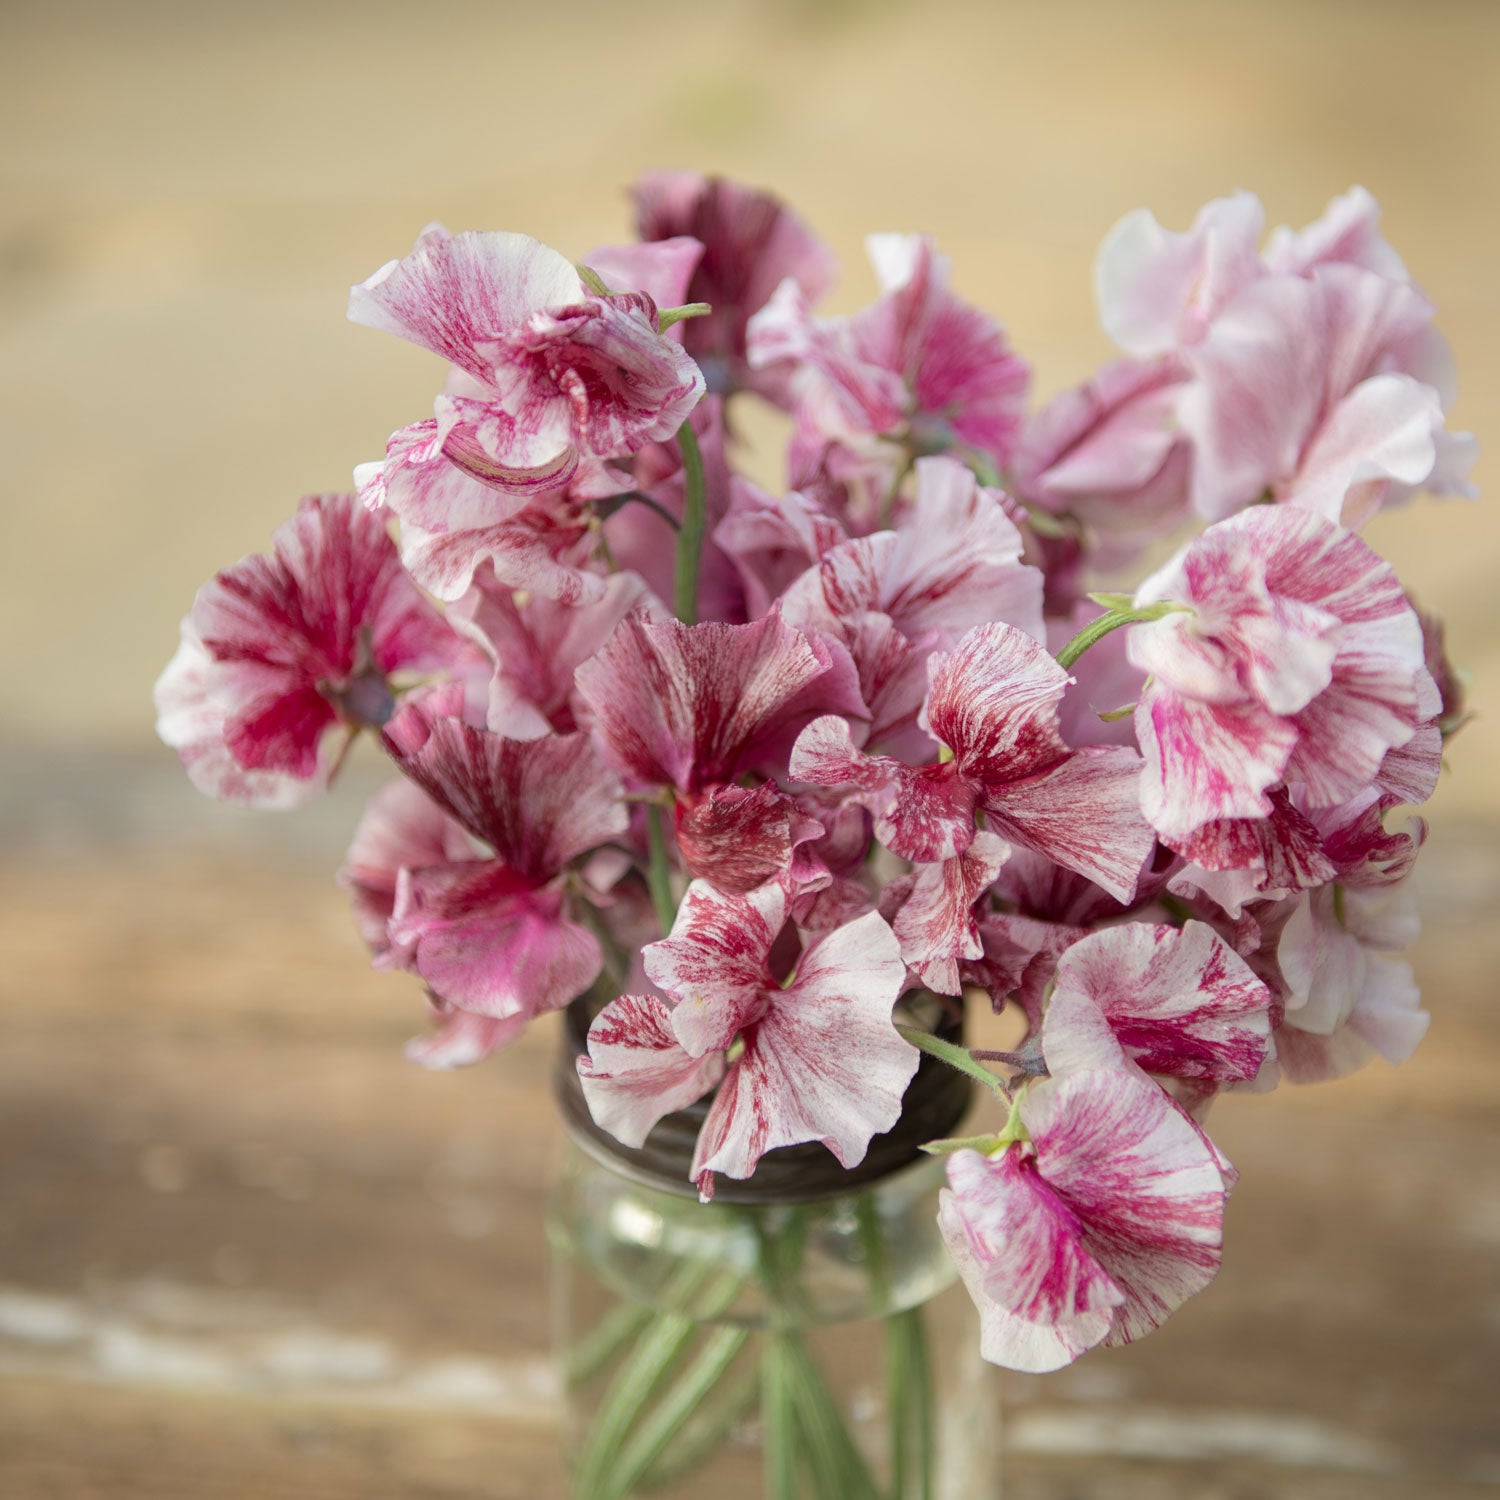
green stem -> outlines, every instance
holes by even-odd
[[[648,808],[647,818],[649,851],[647,883],[663,938],[669,934],[675,920],[677,905],[673,890],[662,822],[662,808],[656,804]]]
[[[681,455],[684,483],[684,511],[677,541],[675,584],[675,611],[679,620],[690,626],[697,622],[699,571],[705,524],[705,489],[703,463],[696,438],[689,420],[678,431],[677,440]]]
[[[619,1303],[586,1336],[568,1349],[564,1358],[564,1380],[570,1386],[584,1384],[606,1366],[619,1351],[648,1324],[654,1314],[648,1306],[631,1303]]]
[[[623,1453],[612,1477],[616,1495],[631,1495],[645,1474],[661,1459],[686,1424],[738,1358],[750,1336],[749,1330],[730,1326],[713,1330],[700,1352],[678,1382],[661,1399],[637,1429]]]
[[[1153,621],[1175,612],[1189,612],[1186,606],[1167,602],[1138,607],[1111,607],[1077,633],[1056,655],[1056,660],[1065,670],[1071,668],[1086,650],[1107,634],[1122,626]]]
[[[766,1500],[795,1500],[797,1443],[795,1398],[790,1368],[782,1335],[773,1332],[766,1335],[761,1361],[762,1420],[765,1492]]]
[[[892,1430],[892,1493],[896,1500],[932,1500],[935,1492],[935,1456],[933,1396],[929,1350],[923,1310],[919,1305],[891,1316],[887,1324],[888,1389]]]
[[[1004,1095],[1005,1089],[1000,1079],[972,1058],[967,1050],[919,1029],[898,1024],[895,1029],[912,1044],[986,1086],[997,1094]]]
[[[731,1427],[750,1413],[762,1391],[762,1371],[752,1364],[740,1371],[739,1376],[728,1383],[719,1400],[710,1405],[707,1401],[688,1421],[677,1439],[641,1479],[642,1489],[660,1489],[688,1473],[720,1449]]]
[[[653,1399],[704,1323],[718,1317],[731,1305],[743,1285],[738,1277],[726,1277],[695,1312],[687,1307],[702,1276],[685,1279],[679,1305],[685,1309],[656,1314],[614,1376],[591,1425],[580,1454],[574,1489],[575,1500],[615,1500],[625,1492],[616,1487],[621,1473],[620,1454],[644,1410]]]
[[[768,1340],[776,1340],[787,1363],[800,1430],[805,1438],[810,1465],[814,1472],[818,1498],[837,1496],[841,1500],[880,1500],[879,1491],[863,1459],[848,1432],[842,1414],[809,1350],[799,1335],[789,1332],[767,1334]]]

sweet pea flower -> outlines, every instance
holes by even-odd
[[[828,703],[840,703],[844,712],[865,713],[847,654],[837,645],[794,629],[773,613],[745,626],[705,622],[690,627],[671,619],[652,621],[637,613],[624,619],[606,645],[575,673],[579,695],[594,715],[596,731],[617,767],[639,785],[669,787],[688,800],[778,757],[803,726]]]
[[[678,301],[709,304],[711,312],[678,325],[684,345],[703,371],[710,393],[726,395],[743,387],[779,404],[785,404],[784,382],[772,371],[752,369],[747,357],[747,328],[750,318],[764,306],[784,279],[796,283],[809,303],[815,303],[831,288],[836,268],[831,251],[777,197],[733,181],[685,171],[659,171],[643,174],[632,188],[637,230],[644,241],[668,241],[673,237],[687,237],[702,250]]]
[[[784,281],[765,308],[750,321],[748,352],[752,368],[791,367],[801,449],[812,454],[832,443],[866,456],[895,443],[913,455],[955,448],[982,455],[991,464],[1004,467],[1018,431],[1029,381],[1029,365],[1011,350],[999,325],[987,315],[956,297],[948,285],[949,265],[926,235],[870,235],[865,244],[884,294],[870,307],[848,319],[813,319],[804,290],[793,280]]]
[[[741,896],[729,896],[698,880],[690,886],[670,935],[646,949],[646,973],[667,996],[625,996],[606,1007],[589,1032],[589,1053],[577,1061],[584,1092],[595,1121],[628,1145],[640,1145],[659,1118],[719,1085],[700,1134],[690,1173],[705,1201],[712,1196],[715,1173],[748,1178],[765,1151],[809,1141],[822,1141],[846,1168],[861,1161],[873,1136],[894,1126],[920,1054],[897,1033],[890,1015],[906,979],[895,936],[873,912],[810,942],[784,984],[768,965],[787,914],[787,894],[774,882]],[[724,1052],[737,1042],[738,1053],[725,1065]]]
[[[1137,808],[1140,762],[1134,751],[1121,747],[1069,748],[1058,731],[1058,705],[1069,682],[1067,674],[1030,635],[1010,625],[990,624],[967,631],[952,652],[933,654],[928,663],[930,688],[924,713],[925,729],[952,758],[919,767],[856,749],[847,721],[833,714],[817,719],[800,735],[789,762],[792,778],[827,787],[846,787],[875,814],[875,834],[892,852],[919,864],[961,856],[975,840],[977,812],[982,810],[991,832],[1082,874],[1122,901],[1130,900],[1155,843]]]
[[[872,715],[866,742],[921,743],[915,724],[927,687],[926,663],[934,648],[951,646],[967,629],[995,620],[1013,625],[1042,639],[1042,574],[1022,561],[1023,537],[1004,509],[1000,492],[981,487],[969,469],[948,456],[918,460],[916,497],[898,527],[832,545],[817,563],[789,586],[780,604],[787,622],[835,638],[847,647],[859,674],[861,693]]]
[[[1149,1074],[1217,1083],[1254,1080],[1268,1057],[1273,1000],[1269,988],[1209,925],[1192,920],[1179,927],[1131,921],[1093,932],[1068,947],[1058,959],[1042,1032],[1042,1048],[1050,1069],[1060,1071],[1090,1045],[1090,1031],[1105,1026],[1126,1056]]]
[[[600,599],[570,607],[544,595],[530,595],[501,586],[488,569],[477,576],[474,586],[449,612],[448,618],[475,640],[494,667],[488,690],[487,728],[512,739],[536,739],[551,733],[568,734],[582,727],[587,715],[575,683],[575,670],[605,645],[625,616],[637,612],[649,618],[664,618],[668,612],[637,574],[622,571],[606,578]]]
[[[1333,868],[1333,878],[1297,903],[1281,932],[1275,955],[1286,990],[1285,1016],[1276,1036],[1281,1071],[1296,1082],[1343,1075],[1378,1053],[1393,1064],[1406,1060],[1426,1033],[1431,1017],[1422,1009],[1410,965],[1390,957],[1413,944],[1420,930],[1410,876],[1427,830],[1421,820],[1412,820],[1411,832],[1387,832],[1382,819],[1397,803],[1374,789],[1347,805],[1316,815],[1323,846]]]
[[[394,709],[401,677],[472,671],[480,658],[411,584],[381,516],[367,512],[348,494],[304,498],[296,514],[275,531],[271,555],[253,555],[204,584],[181,628],[181,645],[155,687],[159,735],[180,754],[192,782],[211,796],[260,807],[283,808],[298,805],[323,788],[336,762],[327,732],[340,727],[346,739],[361,728],[379,729]]]
[[[1195,508],[1214,521],[1263,496],[1311,508],[1353,526],[1421,486],[1441,494],[1474,494],[1466,476],[1476,456],[1472,437],[1445,429],[1444,416],[1456,393],[1448,347],[1432,326],[1433,309],[1378,231],[1379,208],[1361,188],[1332,203],[1323,219],[1299,232],[1276,230],[1262,259],[1258,246],[1264,218],[1259,202],[1247,192],[1208,204],[1186,234],[1165,231],[1145,209],[1128,216],[1106,238],[1096,266],[1096,283],[1105,330],[1137,358],[1178,355],[1191,373],[1176,406],[1182,432],[1193,453],[1191,492]]]
[[[437,432],[444,456],[455,466],[502,493],[525,495],[559,488],[571,479],[583,459],[609,459],[674,435],[704,392],[703,376],[681,346],[658,330],[656,302],[645,292],[598,295],[564,256],[526,235],[499,232],[451,233],[432,224],[405,259],[390,262],[350,291],[350,319],[406,338],[450,361],[454,374],[436,404]]]
[[[1233,840],[1224,820],[1264,820],[1275,811],[1271,792],[1285,782],[1297,782],[1307,807],[1332,807],[1363,792],[1375,781],[1389,750],[1403,748],[1439,710],[1438,693],[1424,664],[1421,627],[1393,571],[1354,534],[1306,510],[1257,507],[1212,527],[1137,591],[1137,605],[1171,601],[1187,608],[1130,628],[1128,646],[1131,662],[1151,678],[1138,703],[1135,723],[1147,770],[1141,782],[1141,808],[1164,842],[1175,848],[1209,825]],[[1217,861],[1199,839],[1190,857],[1213,869]],[[1231,869],[1239,856],[1228,850],[1218,864]]]
[[[1210,1283],[1220,1264],[1227,1167],[1197,1126],[1161,1088],[1129,1065],[1088,1067],[1027,1083],[1018,1092],[1015,1112],[1022,1134],[991,1154],[963,1148],[949,1156],[938,1221],[946,1244],[981,1318],[981,1353],[990,1362],[1029,1373],[1063,1368],[1091,1347],[1129,1343],[1156,1329],[1184,1300]]]
[[[522,1022],[567,1003],[597,979],[603,961],[597,937],[571,917],[564,873],[577,857],[625,832],[628,821],[618,778],[604,765],[588,736],[574,733],[518,741],[472,727],[455,715],[452,694],[433,694],[411,701],[385,728],[384,741],[398,768],[487,851],[489,855],[400,867],[387,929],[388,945],[378,964],[419,974],[444,1008],[505,1023]],[[499,1028],[505,1040],[519,1027]]]

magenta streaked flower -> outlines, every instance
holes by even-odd
[[[953,758],[920,767],[858,751],[845,721],[832,715],[813,721],[798,740],[789,765],[793,778],[828,787],[848,786],[875,814],[877,837],[896,854],[920,864],[949,859],[967,849],[975,837],[975,812],[982,810],[992,832],[1087,877],[1121,900],[1131,900],[1155,842],[1138,808],[1139,758],[1123,746],[1071,750],[1058,732],[1058,706],[1070,678],[1033,638],[1010,625],[994,624],[968,631],[952,652],[935,654],[928,662],[930,689],[925,711],[926,729]]]
[[[409,703],[385,728],[385,744],[401,771],[489,852],[475,857],[402,867],[397,879],[383,966],[416,972],[445,1006],[502,1021],[533,1016],[566,1004],[595,980],[603,963],[597,937],[572,918],[563,874],[578,857],[625,832],[628,821],[618,779],[604,765],[587,735],[578,734],[513,741],[441,714],[450,705],[434,698]]]
[[[950,457],[932,457],[917,462],[917,493],[899,528],[837,543],[787,589],[780,608],[789,623],[834,637],[847,647],[859,673],[861,693],[872,715],[867,741],[880,744],[902,736],[918,749],[922,740],[912,734],[927,688],[926,662],[934,649],[950,647],[969,628],[998,620],[1042,639],[1042,574],[1022,562],[1023,538],[1002,505],[1000,492],[979,487],[971,471]]]
[[[775,599],[833,549],[849,538],[840,520],[827,512],[815,499],[793,490],[778,500],[737,476],[732,483],[728,511],[714,531],[714,540],[736,567],[744,588],[747,611],[753,619],[769,612]]]
[[[981,1351],[987,1360],[1009,1368],[1037,1373],[1062,1368],[1091,1347],[1132,1342],[1157,1328],[1180,1304],[1211,1281],[1220,1263],[1226,1179],[1219,1155],[1184,1111],[1142,1073],[1127,1067],[1087,1069],[1029,1083],[1019,1095],[1018,1113],[1027,1138],[988,1156],[966,1148],[951,1155],[938,1218],[944,1239],[981,1317]]]
[[[770,372],[753,370],[746,358],[747,324],[786,278],[796,282],[809,302],[817,302],[832,285],[836,268],[831,251],[775,196],[733,181],[686,171],[656,171],[641,175],[632,190],[638,232],[644,241],[668,241],[672,237],[688,237],[701,245],[701,252],[680,301],[708,303],[712,312],[681,325],[683,342],[704,372],[710,392],[725,394],[746,387],[779,404],[784,400],[783,383]]]
[[[775,882],[741,896],[729,896],[698,880],[689,889],[670,935],[644,950],[650,980],[671,999],[670,1009],[655,997],[625,996],[605,1009],[590,1034],[590,1056],[578,1060],[585,1093],[596,1122],[638,1144],[661,1116],[691,1101],[722,1077],[701,1132],[690,1174],[705,1199],[712,1196],[715,1173],[746,1179],[766,1150],[821,1140],[846,1168],[861,1161],[872,1137],[894,1125],[919,1056],[892,1025],[892,1010],[906,980],[895,935],[874,912],[811,941],[784,982],[768,967],[787,914],[787,893]],[[646,1074],[665,1081],[665,1089],[642,1086]],[[724,1050],[737,1043],[737,1054],[724,1067]],[[596,1030],[605,1050],[593,1053]]]
[[[155,687],[159,735],[178,751],[193,782],[210,795],[262,807],[293,807],[321,789],[335,761],[327,731],[340,726],[348,733],[381,726],[392,712],[401,678],[473,670],[480,658],[411,584],[380,515],[369,513],[350,494],[306,497],[293,517],[274,532],[272,554],[251,556],[204,584],[182,626],[181,646]]]
[[[792,384],[800,425],[823,441],[863,453],[883,442],[903,443],[911,453],[931,453],[954,447],[984,455],[992,464],[1006,464],[1021,420],[1030,374],[1028,364],[1012,351],[998,323],[956,296],[948,285],[949,265],[926,235],[871,235],[865,243],[884,295],[852,318],[821,320],[812,318],[804,290],[794,281],[784,282],[749,327],[749,359],[756,369],[793,369]]]
[[[408,257],[388,264],[350,291],[350,319],[409,339],[451,362],[455,372],[436,407],[437,433],[447,460],[491,488],[523,495],[559,488],[572,478],[582,460],[615,458],[674,435],[704,391],[702,374],[679,344],[657,330],[657,304],[643,291],[601,296],[588,290],[572,262],[526,235],[497,232],[451,233],[437,224],[425,230]]]
[[[1354,534],[1305,510],[1257,507],[1211,528],[1137,591],[1137,604],[1174,601],[1190,608],[1130,629],[1129,658],[1152,679],[1140,698],[1135,725],[1148,768],[1141,784],[1143,811],[1164,841],[1176,847],[1206,825],[1272,815],[1271,790],[1286,781],[1298,784],[1307,807],[1332,806],[1356,796],[1375,781],[1387,752],[1405,745],[1438,710],[1438,695],[1423,661],[1422,629],[1393,571]],[[1206,864],[1204,849],[1195,845],[1192,858]]]
[[[688,627],[675,620],[651,621],[637,614],[626,618],[603,649],[576,671],[577,691],[595,715],[597,731],[619,769],[642,785],[670,786],[691,796],[717,783],[727,783],[784,750],[802,726],[826,705],[838,703],[841,712],[864,713],[848,654],[834,644],[791,628],[775,613],[742,627],[709,622]]]
[[[1168,1077],[1222,1082],[1254,1080],[1267,1058],[1271,1026],[1271,993],[1244,961],[1208,925],[1190,920],[1182,928],[1131,921],[1092,933],[1066,949],[1059,957],[1043,1030],[1043,1051],[1052,1070],[1065,1070],[1066,1059],[1088,1045],[1082,1039],[1097,1022],[1106,1025],[1126,1055],[1147,1072]]]
[[[963,852],[942,861],[918,866],[912,874],[889,881],[882,895],[881,907],[900,943],[902,958],[921,983],[937,993],[959,995],[961,961],[981,959],[985,950],[975,909],[1011,853],[1011,847],[995,834],[980,830]]]
[[[677,844],[684,866],[692,877],[706,879],[723,892],[743,894],[772,880],[787,880],[796,895],[827,887],[831,878],[824,866],[802,847],[824,837],[825,825],[804,813],[797,802],[768,781],[752,788],[729,785],[714,786],[700,797],[678,803],[676,827]]]

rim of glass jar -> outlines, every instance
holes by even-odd
[[[855,1194],[921,1159],[923,1144],[952,1134],[972,1103],[971,1080],[925,1052],[904,1096],[901,1115],[890,1131],[874,1136],[862,1161],[848,1169],[819,1141],[767,1151],[748,1180],[716,1176],[714,1201],[735,1204],[807,1203]],[[683,1198],[699,1196],[689,1174],[697,1138],[714,1097],[713,1093],[659,1121],[640,1148],[627,1147],[595,1123],[583,1095],[575,1060],[587,1050],[587,1031],[599,1008],[589,994],[574,1000],[565,1011],[562,1044],[553,1075],[554,1094],[566,1129],[583,1153],[624,1178]],[[945,1041],[961,1044],[963,1033],[962,1007],[922,992],[904,997],[903,1006],[919,1011],[919,1020]]]

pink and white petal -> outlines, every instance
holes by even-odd
[[[1115,1314],[1106,1344],[1128,1343],[1155,1329],[1177,1306],[1212,1281],[1220,1263],[1226,1182],[1220,1157],[1199,1128],[1156,1084],[1130,1069],[1086,1070],[1030,1085],[1021,1099],[1021,1116],[1035,1147],[1038,1170],[1080,1222],[1084,1245],[1126,1297]]]
[[[999,492],[981,488],[966,465],[939,455],[916,461],[917,493],[882,564],[877,608],[890,615],[903,632],[915,639],[930,631],[961,632],[994,620],[1014,625],[1040,641],[1044,636],[1041,613],[1042,579],[1040,571],[1021,562],[1024,539],[999,502]]]
[[[669,936],[647,946],[642,957],[650,980],[674,998],[673,1029],[680,1042],[695,1057],[728,1047],[738,1032],[762,1010],[764,991],[773,983],[767,969],[768,956],[786,920],[787,896],[779,882],[769,882],[742,895],[721,892],[704,880],[695,880],[686,891]]]
[[[814,501],[794,490],[778,501],[737,476],[732,480],[729,510],[714,532],[714,540],[736,567],[745,589],[747,611],[753,619],[767,613],[774,600],[832,549],[848,539],[842,524]],[[783,616],[791,625],[802,623],[783,599]]]
[[[451,716],[431,715],[432,696],[412,698],[385,728],[384,743],[401,771],[420,786],[468,830],[491,845],[507,866],[534,883],[549,880],[580,854],[624,833],[629,824],[620,784],[586,734],[553,735],[531,741],[511,740],[470,726]]]
[[[348,315],[351,321],[387,331],[421,345],[483,380],[492,368],[480,347],[506,330],[522,326],[538,310],[578,303],[585,292],[575,267],[560,254],[526,235],[494,231],[451,234],[439,224],[428,225],[408,257],[388,262],[365,281],[351,288]]]
[[[1266,1057],[1271,1026],[1269,990],[1209,926],[1191,920],[1180,928],[1132,921],[1097,932],[1068,948],[1058,960],[1052,1006],[1064,995],[1080,994],[1099,1007],[1126,1053],[1147,1072],[1177,1077],[1246,1081],[1255,1077]],[[1043,1039],[1049,1058],[1062,1013],[1049,1008]]]
[[[1442,427],[1443,416],[1436,392],[1406,375],[1382,374],[1362,382],[1333,407],[1314,434],[1294,475],[1278,488],[1278,499],[1336,520],[1344,519],[1345,501],[1355,487],[1371,480],[1392,480],[1412,487],[1424,483],[1432,472],[1436,460],[1435,433]],[[1365,518],[1348,518],[1354,525]]]
[[[417,786],[404,779],[387,784],[369,799],[338,875],[339,883],[350,892],[356,923],[366,945],[378,952],[386,947],[388,921],[392,913],[400,869],[452,863],[479,857],[465,830]]]
[[[1149,684],[1134,715],[1137,735],[1146,764],[1140,780],[1140,804],[1147,820],[1167,842],[1185,837],[1204,824],[1222,819],[1265,818],[1273,808],[1266,792],[1281,780],[1298,739],[1295,725],[1250,700],[1237,704],[1207,704]]]
[[[644,291],[662,309],[679,307],[688,301],[688,286],[703,257],[705,248],[702,242],[685,233],[666,238],[598,248],[585,258],[585,263],[596,272],[612,291]]]
[[[1408,964],[1386,959],[1372,959],[1361,996],[1345,1023],[1327,1035],[1302,1030],[1290,1016],[1275,1034],[1278,1065],[1284,1076],[1294,1083],[1323,1081],[1351,1074],[1378,1054],[1394,1065],[1410,1056],[1427,1032],[1432,1017],[1420,1008],[1420,993]]]
[[[227,710],[220,667],[185,619],[179,647],[154,687],[158,736],[177,752],[192,783],[210,797],[266,810],[289,809],[302,805],[325,789],[332,758],[326,754],[317,761],[315,775],[305,776],[278,769],[247,769],[233,756],[225,738]]]
[[[691,1171],[704,1196],[711,1194],[714,1172],[746,1179],[764,1152],[783,1146],[820,1140],[846,1168],[862,1160],[871,1138],[896,1124],[906,1088],[919,1065],[919,1053],[895,1031],[890,1015],[906,979],[895,933],[873,912],[814,941],[804,953],[792,984],[772,996],[763,1016],[743,1031],[744,1050],[727,1074],[701,1131]]]
[[[444,459],[471,478],[499,494],[525,499],[564,489],[581,468],[582,456],[573,442],[572,408],[563,395],[543,389],[533,390],[527,402],[525,425],[515,419],[487,390],[475,399],[444,393],[434,403]]]
[[[1262,273],[1257,244],[1265,222],[1261,205],[1252,194],[1241,192],[1205,205],[1188,232],[1167,232],[1145,208],[1129,213],[1114,226],[1100,247],[1093,275],[1103,329],[1124,350],[1145,357],[1199,341],[1225,302]]]
[[[675,620],[648,621],[638,616],[627,617],[604,648],[576,671],[579,692],[596,716],[598,730],[621,769],[644,783],[673,785],[686,793],[732,779],[780,736],[791,736],[815,715],[813,700],[834,681],[836,664],[827,645],[791,628],[774,614],[748,625],[734,626],[710,622],[688,627]]]
[[[1007,624],[989,624],[967,631],[952,652],[935,654],[929,661],[930,688],[924,726],[942,744],[950,748],[963,775],[991,787],[1032,775],[1053,766],[1069,754],[1058,730],[1058,706],[1069,682],[1068,675],[1030,634]]]
[[[483,482],[444,453],[444,438],[435,419],[427,419],[398,430],[388,439],[385,461],[356,469],[357,482],[363,470],[366,482],[358,484],[361,500],[367,507],[386,506],[405,523],[431,532],[469,529],[499,522],[521,508],[525,499]]]
[[[429,1069],[448,1069],[465,1066],[481,1061],[520,1036],[530,1019],[524,1015],[496,1018],[477,1014],[438,1002],[431,1006],[435,1027],[432,1032],[407,1043],[405,1053],[409,1060]]]
[[[561,900],[555,893],[519,890],[514,876],[494,861],[402,871],[389,928],[392,964],[419,975],[438,998],[460,1008],[499,1019],[515,1016],[530,1017],[565,1006],[594,982],[602,968],[602,953],[595,935],[563,916]]]
[[[980,831],[964,854],[943,861],[919,866],[907,880],[899,907],[889,916],[905,962],[930,990],[951,995],[961,994],[960,961],[979,959],[984,950],[973,908],[991,885],[1010,852],[1009,844],[992,833]]]
[[[714,1052],[695,1058],[682,1049],[671,1029],[671,1009],[656,995],[624,995],[609,1003],[589,1027],[587,1053],[576,1060],[583,1094],[595,1123],[629,1147],[640,1148],[659,1119],[698,1100],[721,1080],[725,1066],[722,1053]]]
[[[1437,722],[1422,724],[1405,744],[1389,750],[1382,760],[1376,778],[1379,788],[1406,803],[1419,804],[1428,800],[1436,789],[1442,768],[1443,736]]]
[[[1131,902],[1155,847],[1155,835],[1141,814],[1142,760],[1131,748],[1101,746],[1076,751],[1051,767],[1027,778],[986,784],[981,799],[993,829],[1005,838],[1089,879],[1123,903]]]
[[[792,801],[768,781],[752,789],[720,785],[690,804],[679,803],[676,832],[679,851],[690,876],[706,879],[726,894],[744,894],[770,880],[789,877],[796,847],[823,835],[823,825],[802,815]]]
[[[939,1226],[948,1249],[981,1316],[981,1354],[988,1361],[1020,1372],[1042,1373],[1062,1368],[1104,1339],[1123,1294],[1082,1244],[1076,1219],[1039,1176],[1033,1164],[1011,1150],[994,1159],[968,1150],[952,1153],[947,1164],[949,1187],[940,1193]]]
[[[508,520],[490,527],[446,533],[427,533],[414,526],[402,530],[402,560],[416,582],[442,600],[457,601],[471,586],[476,570],[488,562],[499,580],[509,588],[529,590],[569,606],[596,603],[605,596],[605,578],[587,568],[586,555],[589,535],[586,524],[569,516],[555,518],[540,507],[530,507]]]

